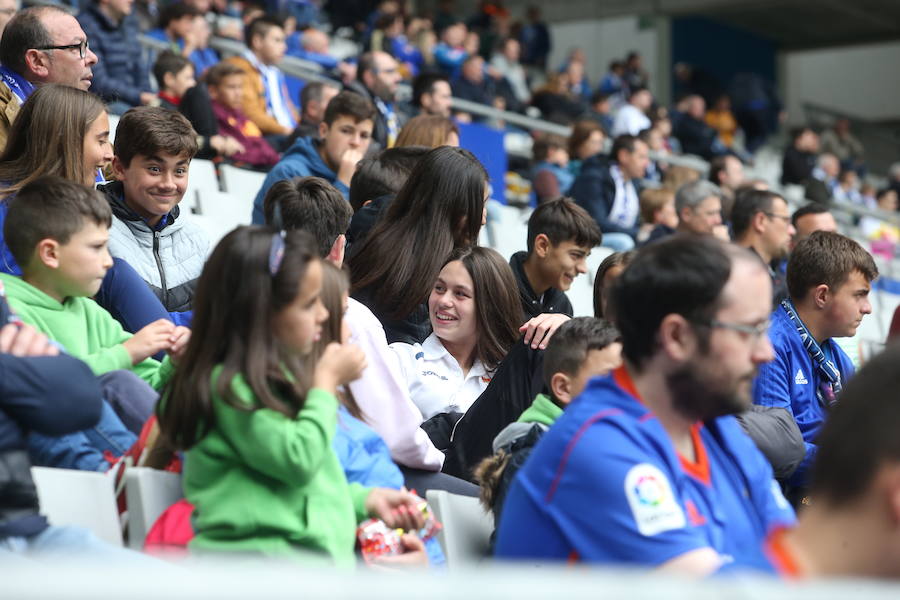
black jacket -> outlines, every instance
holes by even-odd
[[[672,124],[672,132],[674,137],[678,139],[681,144],[683,153],[696,155],[710,161],[717,153],[712,149],[718,135],[717,131],[705,123],[687,114],[673,115]]]
[[[510,259],[510,264],[517,281],[523,312],[523,323],[541,314],[550,313],[562,313],[571,317],[573,313],[572,304],[565,293],[554,288],[548,289],[540,299],[532,288],[524,271],[523,264],[527,256],[527,252],[521,251],[514,254]]]
[[[811,176],[816,164],[816,154],[798,150],[792,146],[785,150],[783,158],[781,181],[781,185],[794,184],[804,184]]]
[[[603,233],[625,233],[634,238],[637,234],[638,226],[637,218],[630,228],[624,227],[609,220],[609,216],[615,200],[616,188],[610,169],[612,162],[607,155],[598,154],[586,159],[583,163],[579,174],[574,181],[569,191],[569,195],[594,218]],[[633,182],[639,196],[640,190],[637,182]]]
[[[434,444],[447,455],[441,472],[472,481],[474,468],[485,458],[493,454],[493,439],[507,426],[517,420],[532,403],[537,394],[546,392],[543,380],[543,350],[534,350],[520,339],[514,345],[495,372],[489,385],[462,417],[457,413],[439,413],[421,425]]]

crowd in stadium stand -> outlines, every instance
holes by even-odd
[[[794,209],[784,193],[743,172],[779,125],[781,107],[768,82],[747,73],[724,86],[696,66],[675,65],[680,96],[671,108],[656,103],[640,54],[632,51],[591,82],[585,51],[574,49],[559,66],[548,61],[555,41],[535,6],[518,22],[499,0],[483,0],[467,19],[445,0],[429,15],[410,14],[399,1],[264,2],[108,0],[24,8],[0,2],[0,567],[78,558],[151,569],[193,553],[207,557],[240,555],[347,567],[372,563],[388,570],[438,568],[446,559],[423,499],[431,489],[479,499],[495,523],[489,550],[496,561],[636,566],[706,577],[753,573],[784,578],[900,576],[900,465],[897,348],[858,364],[836,340],[854,336],[868,314],[879,268],[868,249],[839,231],[832,210],[845,205],[897,213],[900,171],[879,191],[868,182],[864,148],[845,119],[823,132],[798,127],[783,155],[782,186],[800,186],[807,201]],[[84,529],[54,524],[42,514],[31,466],[109,473],[119,485],[135,466],[178,473],[185,494],[152,525],[142,553],[113,546]],[[532,185],[526,234],[510,257],[478,243],[492,215],[494,181],[464,136],[469,125],[531,138],[531,160],[509,163]],[[241,225],[217,240],[181,203],[195,159],[254,171],[262,182]],[[872,211],[855,225],[866,242],[900,244],[899,228]],[[455,106],[451,97],[569,127],[568,137],[507,123],[508,113]],[[577,278],[593,279],[593,315],[575,314],[569,292]],[[298,82],[278,66],[287,55],[317,65],[318,76]],[[214,36],[244,43],[243,51],[225,57],[209,44]],[[688,153],[709,161],[708,175],[674,163]],[[591,274],[587,258],[601,246],[611,252]]]

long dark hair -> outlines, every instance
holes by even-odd
[[[297,297],[299,288],[311,263],[318,260],[314,239],[303,231],[290,231],[285,234],[268,227],[240,227],[227,235],[215,248],[200,276],[193,302],[194,312],[191,338],[184,354],[157,407],[157,414],[162,434],[175,449],[188,449],[205,436],[214,425],[213,394],[238,410],[252,410],[265,407],[293,418],[302,407],[309,381],[308,359],[287,351],[273,340],[272,319]],[[236,375],[241,375],[255,397],[256,404],[250,407],[236,396],[230,384]],[[277,265],[277,250],[283,234],[284,249],[281,264]],[[220,366],[221,370],[216,379],[215,388],[211,387],[213,370]]]
[[[375,303],[381,312],[398,319],[404,318],[425,300],[442,266],[454,248],[477,243],[485,202],[485,185],[488,180],[487,172],[474,155],[464,149],[443,146],[431,150],[419,161],[395,199],[360,246],[354,248],[348,262],[351,269],[352,293],[373,285]]]
[[[455,261],[461,262],[473,280],[477,337],[474,353],[475,358],[483,363],[486,369],[490,371],[496,368],[520,337],[519,328],[521,324],[521,306],[515,277],[510,266],[499,253],[492,249],[483,247],[466,247],[455,250],[445,264]]]
[[[347,273],[343,270],[326,261],[323,265],[321,300],[329,314],[328,319],[323,323],[321,336],[314,349],[314,355],[317,360],[328,344],[334,342],[342,343],[344,307],[343,302],[344,295],[349,292],[349,278]],[[345,387],[339,394],[341,402],[352,416],[363,421],[364,416],[349,387]]]

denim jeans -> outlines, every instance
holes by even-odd
[[[103,454],[108,451],[115,459],[121,456],[137,441],[137,436],[125,427],[108,402],[104,401],[99,423],[92,428],[61,436],[48,436],[32,432],[28,437],[28,449],[32,463],[37,466],[104,472],[108,470],[111,464]]]
[[[602,246],[610,248],[617,252],[621,252],[631,250],[636,245],[632,237],[624,233],[612,232],[610,233],[603,233],[602,238]]]
[[[98,567],[115,566],[161,566],[165,564],[144,554],[110,544],[96,537],[90,530],[73,526],[50,526],[39,534],[28,537],[14,537],[0,538],[0,562],[6,567],[17,564],[28,565],[46,560],[47,564],[59,565],[62,558],[84,562],[88,561]]]
[[[99,377],[102,388],[103,397],[111,406],[125,427],[133,433],[139,435],[145,423],[153,413],[159,394],[148,384],[133,372],[126,370],[118,370],[105,373]]]

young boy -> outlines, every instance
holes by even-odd
[[[664,188],[642,190],[639,197],[641,219],[641,223],[636,240],[640,244],[646,243],[661,237],[673,234],[678,224],[678,217],[675,207],[675,196],[674,191]]]
[[[541,343],[545,333],[549,335],[573,313],[572,305],[564,292],[569,289],[576,276],[587,272],[586,259],[593,248],[601,243],[601,233],[596,223],[586,211],[567,198],[559,198],[540,205],[531,215],[528,225],[527,250],[515,253],[509,261],[518,283],[522,305],[526,343],[531,343],[533,348],[537,348]]]
[[[246,76],[243,70],[231,63],[222,62],[207,70],[205,78],[211,101],[211,107],[215,117],[219,135],[233,137],[244,149],[230,156],[233,161],[245,163],[253,167],[266,168],[274,166],[279,161],[279,155],[263,137],[259,127],[248,118],[242,109],[244,89],[243,81]]]
[[[196,85],[194,66],[187,58],[166,50],[159,55],[153,67],[153,74],[157,82],[159,92],[160,106],[172,110],[177,111],[185,92]]]
[[[570,158],[567,148],[567,141],[564,137],[553,134],[546,134],[534,142],[533,153],[535,163],[533,169],[533,186],[539,203],[557,198],[567,193],[574,180],[574,175],[569,171],[568,166]]]
[[[190,330],[162,320],[151,323],[133,335],[127,333],[113,317],[92,300],[112,262],[107,245],[112,214],[109,206],[96,191],[57,177],[46,176],[38,179],[23,188],[9,203],[9,210],[4,229],[7,244],[23,272],[22,279],[4,274],[0,277],[5,286],[10,305],[20,318],[60,344],[68,353],[86,362],[97,375],[120,369],[131,370],[158,391],[173,373],[171,358],[180,357],[190,335]],[[161,363],[149,357],[164,349],[170,354]]]
[[[565,322],[553,336],[544,354],[543,372],[545,385],[551,394],[539,394],[529,408],[523,412],[519,419],[502,430],[493,441],[494,455],[486,459],[477,467],[475,475],[481,486],[481,499],[485,507],[492,510],[498,524],[505,495],[513,478],[541,436],[556,420],[571,401],[581,393],[590,378],[606,374],[621,364],[621,345],[617,330],[606,321],[590,317],[578,317]]]
[[[137,107],[125,113],[117,125],[112,166],[116,181],[99,187],[111,206],[114,217],[109,237],[109,249],[111,254],[128,262],[140,275],[164,305],[167,311],[190,311],[194,289],[209,250],[209,239],[203,229],[181,216],[178,206],[188,185],[189,164],[197,150],[196,134],[187,119],[179,113],[157,107]]]
[[[278,181],[311,175],[321,177],[333,185],[346,197],[349,192],[349,185],[358,163],[366,153],[371,141],[375,115],[375,108],[369,100],[353,92],[345,91],[334,97],[327,106],[323,121],[319,126],[320,140],[309,138],[299,138],[284,154],[281,160],[269,173],[255,199],[252,218],[254,224],[264,224],[263,201],[269,188]]]

